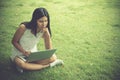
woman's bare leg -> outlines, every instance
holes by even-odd
[[[49,67],[49,64],[44,65],[40,64],[31,63],[25,62],[19,58],[17,57],[16,56],[15,61],[16,65],[24,69],[29,70],[39,70],[44,68]]]
[[[51,57],[51,58],[43,60],[37,61],[35,63],[44,65],[49,64],[51,68],[52,67],[53,67],[57,65],[63,65],[64,63],[62,60],[58,59],[57,58],[55,54]]]

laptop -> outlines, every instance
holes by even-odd
[[[49,49],[51,50],[47,50],[41,51],[33,52],[26,58],[27,62],[29,62],[41,60],[49,58],[55,53],[56,49]]]

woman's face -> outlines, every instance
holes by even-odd
[[[45,16],[41,17],[41,18],[37,20],[37,25],[39,29],[42,29],[46,27],[48,23],[48,18]]]

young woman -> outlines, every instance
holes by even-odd
[[[14,47],[13,49],[13,53],[11,57],[13,61],[14,61],[16,65],[18,70],[21,72],[23,72],[23,69],[30,70],[37,70],[45,68],[50,66],[51,67],[52,67],[59,64],[63,64],[63,61],[59,59],[58,60],[55,54],[51,57],[51,58],[38,61],[32,62],[26,62],[25,60],[21,59],[21,57],[23,58],[27,56],[30,56],[28,55],[32,53],[30,52],[34,52],[37,51],[37,43],[39,42],[40,38],[43,38],[44,40],[46,50],[47,49],[52,49],[51,35],[50,22],[50,18],[48,13],[46,9],[44,8],[36,8],[33,13],[32,18],[30,22],[25,22],[21,23],[19,27],[15,33],[12,40],[12,43]]]

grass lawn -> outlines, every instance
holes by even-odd
[[[66,0],[16,0],[0,0],[0,80],[120,80],[120,1],[118,0],[72,0],[74,1]],[[38,7],[45,7],[49,11],[51,19],[52,37],[52,39],[53,47],[58,49],[56,53],[58,57],[59,58],[63,60],[65,64],[64,67],[56,66],[58,67],[51,68],[47,68],[42,70],[34,71],[26,71],[22,74],[19,74],[12,66],[10,62],[9,57],[11,55],[11,51],[12,47],[11,40],[15,31],[20,23],[24,21],[30,21],[33,10]],[[38,46],[40,50],[44,50],[43,41],[42,39],[38,45]]]

